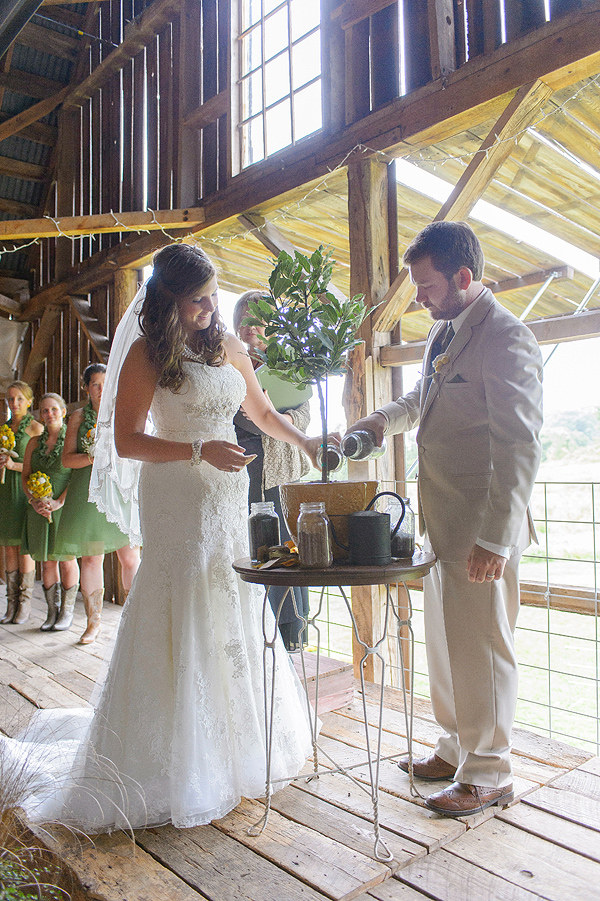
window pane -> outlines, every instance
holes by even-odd
[[[261,34],[260,27],[257,27],[242,39],[241,57],[242,75],[246,74],[261,65]]]
[[[320,24],[320,0],[291,0],[290,8],[291,12],[291,32],[293,42],[303,35]]]
[[[241,95],[242,101],[241,118],[246,119],[256,114],[262,110],[262,69],[244,79],[241,84]]]
[[[263,129],[262,115],[242,126],[242,166],[246,167],[264,158]]]
[[[256,23],[260,20],[261,12],[261,0],[242,0],[242,31],[244,31],[248,28]]]
[[[296,88],[312,80],[321,74],[320,39],[320,31],[318,31],[292,47],[293,86]]]
[[[294,139],[298,140],[303,137],[316,131],[322,127],[321,92],[321,82],[319,80],[308,87],[294,94]]]
[[[289,56],[286,52],[270,62],[265,67],[265,77],[266,105],[269,106],[283,97],[287,96],[290,92],[289,69]]]
[[[265,20],[265,59],[269,59],[273,57],[282,50],[288,46],[288,12],[286,6],[281,9]]]
[[[266,113],[267,149],[267,156],[282,148],[291,144],[291,117],[290,102],[289,98]]]
[[[268,0],[264,0],[264,12],[265,16],[272,11],[276,9],[276,8],[285,4],[285,0]]]

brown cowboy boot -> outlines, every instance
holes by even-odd
[[[104,593],[104,589],[100,588],[88,595],[82,589],[82,595],[88,621],[86,629],[80,639],[80,644],[88,644],[93,642],[101,631],[101,624],[102,604]]]
[[[61,604],[59,616],[53,628],[58,631],[68,630],[71,626],[72,622],[76,597],[80,585],[77,583],[70,588],[66,589],[61,585]]]
[[[60,583],[56,582],[51,586],[47,588],[43,586],[43,590],[48,608],[47,618],[40,628],[43,631],[48,631],[54,629],[55,624],[58,617],[60,606]]]
[[[13,573],[6,573],[6,612],[0,621],[0,623],[12,623],[15,617],[19,603],[19,570],[15,569]]]
[[[6,582],[7,608],[4,616],[0,621],[3,624],[12,623],[16,614],[19,602],[19,571],[5,572]]]
[[[29,619],[34,585],[35,581],[35,570],[21,574],[20,582],[19,601],[18,608],[12,623],[19,624],[23,624]]]

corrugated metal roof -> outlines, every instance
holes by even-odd
[[[43,166],[47,166],[51,153],[51,148],[45,145],[21,138],[17,135],[14,135],[0,142],[0,156],[4,156],[21,161]]]
[[[15,42],[11,65],[11,70],[21,70],[33,75],[40,76],[56,81],[66,83],[69,79],[72,66],[71,61],[23,45]],[[51,44],[51,33],[48,40]]]
[[[38,182],[8,176],[4,175],[0,175],[0,198],[11,200],[36,206],[40,203],[42,192],[42,184]]]

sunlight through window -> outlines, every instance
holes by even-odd
[[[313,133],[322,127],[321,80],[320,0],[241,0],[238,41],[239,47],[238,59],[239,115],[238,127],[241,169],[246,167]]]

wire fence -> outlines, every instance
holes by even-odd
[[[520,571],[522,604],[515,635],[520,672],[516,725],[600,755],[600,632],[598,588],[600,581],[600,482],[537,482],[534,491],[531,506],[539,542],[532,545],[523,556]],[[322,653],[341,659],[352,661],[352,636],[350,622],[342,596],[335,588],[325,592],[321,616],[318,620]],[[412,626],[415,638],[414,692],[416,696],[428,698],[429,692],[424,636],[422,591],[411,588]],[[403,676],[393,643],[389,642],[391,651],[386,682],[399,687]],[[416,508],[416,483],[408,483],[404,491]],[[316,610],[321,590],[311,593],[311,608]],[[312,627],[309,631],[309,644],[316,644],[317,634]]]

